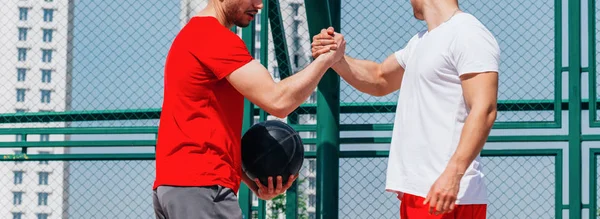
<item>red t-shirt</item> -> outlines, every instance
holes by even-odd
[[[180,186],[204,186],[219,185],[230,188],[237,192],[241,182],[241,149],[240,145],[244,98],[224,77],[253,60],[244,43],[237,35],[222,25],[213,17],[194,17],[179,33],[174,40],[166,59],[164,82],[164,98],[158,131],[156,150],[156,178],[152,189],[161,185]]]

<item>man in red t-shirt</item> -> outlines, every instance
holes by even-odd
[[[274,116],[282,118],[287,116],[311,95],[325,71],[343,56],[345,43],[343,41],[325,49],[333,51],[320,56],[303,70],[276,84],[267,70],[251,56],[242,40],[229,29],[234,25],[246,28],[262,6],[262,0],[230,0],[224,1],[210,0],[208,6],[190,20],[174,39],[166,59],[164,86],[164,99],[158,133],[156,152],[156,177],[153,187],[153,203],[157,218],[242,218],[236,195],[242,180],[260,199],[269,200],[286,191],[298,176],[291,176],[287,185],[282,185],[280,176],[268,179],[269,185],[263,185],[259,182],[250,180],[241,167],[241,149],[240,144],[243,114],[244,97]]]

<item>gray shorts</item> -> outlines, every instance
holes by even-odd
[[[202,187],[182,187],[160,186],[153,192],[153,202],[156,219],[222,219],[242,219],[242,213],[236,196],[233,190],[222,186]]]

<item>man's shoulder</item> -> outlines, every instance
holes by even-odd
[[[478,18],[476,16],[469,13],[461,13],[459,18],[459,22],[456,22],[456,25],[454,25],[453,29],[463,32],[466,31],[479,31],[490,32],[490,31],[486,25]]]
[[[192,17],[188,23],[181,29],[178,35],[183,39],[191,43],[198,44],[215,45],[215,42],[228,42],[241,41],[240,37],[229,29],[220,24],[217,20],[211,17]]]

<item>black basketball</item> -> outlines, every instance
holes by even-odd
[[[242,167],[250,179],[258,178],[264,186],[268,186],[268,176],[273,177],[273,186],[277,187],[277,176],[282,176],[282,184],[284,187],[288,180],[290,175],[296,175],[298,174],[304,160],[304,147],[301,139],[298,133],[286,123],[276,120],[269,120],[252,125],[242,137],[241,141],[242,155]]]

